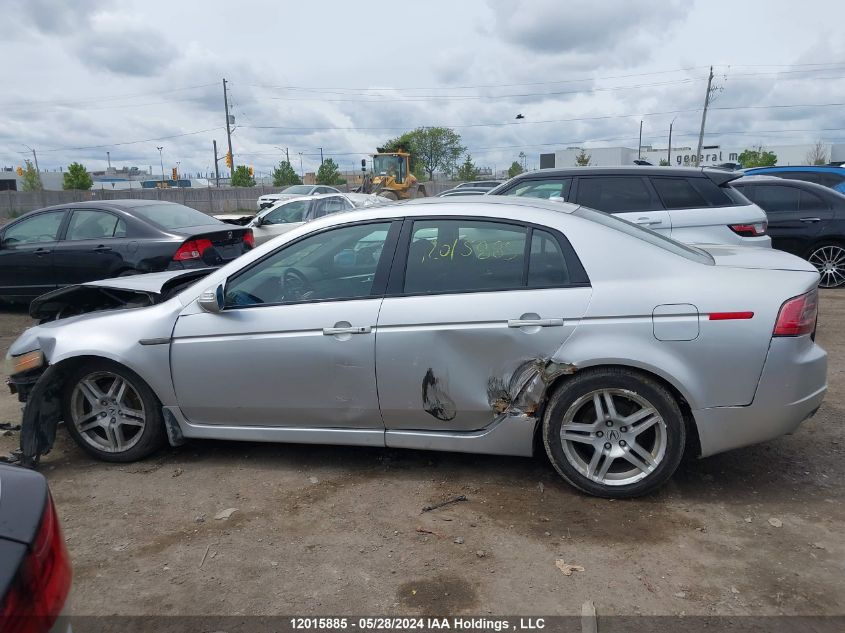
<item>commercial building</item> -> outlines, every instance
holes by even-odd
[[[629,165],[639,158],[655,165],[659,165],[661,160],[668,160],[671,166],[695,166],[695,147],[673,147],[671,151],[644,145],[639,152],[636,148],[618,147],[587,148],[571,147],[551,153],[540,154],[540,168],[571,167],[576,165],[576,158],[583,150],[590,158],[589,164],[593,166],[610,166]],[[704,166],[738,162],[739,155],[747,149],[752,149],[756,145],[729,145],[706,145],[702,147],[700,164]],[[762,149],[776,153],[778,165],[808,165],[808,156],[817,148],[815,143],[788,145],[764,145]],[[823,143],[821,147],[825,155],[825,161],[845,161],[845,143]]]

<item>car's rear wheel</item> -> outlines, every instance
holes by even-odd
[[[72,372],[65,385],[63,396],[63,412],[66,425],[71,435],[81,448],[98,459],[115,462],[130,462],[146,457],[161,446],[165,436],[160,403],[148,385],[135,373],[118,364],[104,359],[85,363]]]
[[[845,285],[845,246],[835,243],[829,243],[817,246],[813,249],[807,258],[809,262],[815,266],[820,273],[821,277],[819,285],[824,288],[833,288]]]
[[[671,393],[657,381],[641,373],[623,368],[584,369],[562,384],[553,394],[546,408],[543,423],[543,439],[549,458],[556,469],[566,480],[579,489],[593,495],[610,498],[626,498],[648,494],[663,485],[674,473],[682,457],[685,443],[685,423],[677,402]]]

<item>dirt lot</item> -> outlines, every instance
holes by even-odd
[[[74,611],[79,614],[515,614],[578,614],[583,601],[593,599],[600,614],[845,614],[845,429],[845,292],[825,292],[822,298],[819,341],[830,352],[829,394],[820,412],[791,437],[683,465],[673,481],[655,497],[615,503],[582,496],[560,480],[544,458],[524,459],[355,448],[204,442],[165,451],[144,462],[122,466],[91,461],[60,431],[56,449],[42,461],[60,512],[75,571]],[[23,312],[0,313],[2,353],[30,320]],[[0,419],[19,422],[19,405],[7,392],[0,396]],[[469,500],[421,515],[422,507],[460,493]],[[567,577],[555,565],[556,558],[586,568]],[[0,438],[0,452],[17,447],[17,433]],[[214,517],[228,508],[238,508],[227,520]]]

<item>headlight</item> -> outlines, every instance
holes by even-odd
[[[42,350],[36,350],[15,356],[7,355],[5,360],[6,364],[6,374],[10,376],[29,371],[41,367],[44,363],[44,356]]]

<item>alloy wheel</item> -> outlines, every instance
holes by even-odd
[[[76,385],[71,394],[70,403],[71,421],[83,440],[98,450],[115,453],[125,451],[131,448],[141,439],[146,423],[146,414],[143,401],[136,388],[124,377],[108,371],[99,371],[83,377]]]
[[[808,261],[815,266],[821,275],[820,286],[826,288],[832,288],[845,284],[845,248],[834,245],[827,245],[819,248],[812,252]]]
[[[597,483],[609,486],[621,486],[636,483],[654,472],[665,456],[667,445],[667,425],[655,407],[643,397],[627,389],[601,389],[587,393],[576,400],[568,409],[560,428],[560,435],[564,456],[579,473]]]

